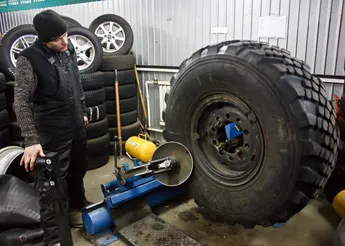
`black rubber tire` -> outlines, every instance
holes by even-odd
[[[87,141],[87,149],[88,155],[96,155],[104,153],[108,149],[109,141],[109,135],[108,133],[100,137],[89,139]]]
[[[4,74],[0,72],[0,92],[2,92],[6,90],[6,78]]]
[[[89,123],[86,129],[87,140],[88,139],[90,139],[98,137],[105,135],[108,131],[108,120],[109,119],[105,118],[103,120],[91,123]]]
[[[100,71],[114,71],[115,69],[120,70],[129,70],[134,68],[135,60],[134,56],[132,55],[121,55],[117,56],[104,56],[102,60],[101,64],[99,68]]]
[[[98,168],[99,168],[105,165],[109,162],[109,152],[105,150],[104,153],[97,155],[89,155],[88,158],[88,170],[92,170]]]
[[[325,90],[321,80],[310,74],[308,65],[290,56],[286,50],[253,41],[238,41],[234,40],[203,48],[199,50],[181,64],[179,71],[171,80],[171,88],[166,107],[164,136],[166,140],[180,142],[187,146],[193,155],[194,163],[194,170],[190,180],[190,190],[198,204],[217,217],[250,226],[257,224],[268,225],[278,222],[284,222],[307,205],[311,199],[317,197],[334,169],[339,141],[339,130],[335,124],[335,111],[332,105],[327,99]],[[236,158],[242,158],[242,163],[237,159],[230,161],[224,157],[229,151],[217,151],[216,145],[224,141],[218,137],[226,137],[213,126],[217,123],[220,131],[226,122],[235,122],[244,133],[243,141],[252,141],[247,150],[234,153]],[[246,169],[237,164],[248,165]],[[239,115],[240,124],[235,119]],[[234,170],[242,170],[241,174]]]
[[[11,143],[11,138],[9,130],[7,128],[3,128],[5,129],[0,130],[0,149],[10,145]]]
[[[138,117],[138,111],[136,110],[120,114],[120,117],[121,125],[128,125],[132,124],[137,121]],[[117,125],[117,121],[116,114],[107,114],[108,122],[109,123],[109,127],[116,127]]]
[[[129,125],[123,126],[121,127],[122,141],[124,141],[128,139],[128,138],[132,136],[137,136],[140,132],[141,134],[141,130],[139,122],[135,122],[135,123]],[[117,132],[117,128],[115,127],[111,128],[109,128],[109,132],[110,140],[112,141],[114,140],[114,136],[118,134]]]
[[[14,89],[15,81],[8,81],[6,84],[6,94],[7,102],[14,102]]]
[[[7,109],[10,121],[13,122],[17,121],[17,118],[13,108],[13,102],[9,102],[7,106]]]
[[[104,84],[104,73],[99,71],[98,72],[85,74],[81,74],[81,79],[84,91],[96,90],[99,89],[103,88]]]
[[[79,22],[74,19],[70,17],[61,15],[61,16],[64,20],[66,24],[68,29],[72,27],[82,27],[82,26]]]
[[[5,92],[0,92],[0,110],[5,109],[7,107],[7,103],[6,94]]]
[[[119,85],[119,98],[122,99],[126,99],[132,97],[137,96],[137,88],[136,84],[129,84],[127,85]],[[108,86],[106,87],[105,88],[105,100],[109,101],[114,100],[115,100],[115,91],[114,87]]]
[[[99,89],[90,91],[84,91],[85,99],[86,108],[87,107],[89,107],[97,105],[103,104],[105,100],[105,92],[104,88]]]
[[[8,111],[5,109],[1,110],[0,111],[0,130],[7,127],[9,122],[9,118]]]
[[[103,52],[104,56],[108,56],[123,55],[128,54],[132,47],[134,38],[133,37],[133,32],[128,22],[123,18],[117,15],[111,14],[106,14],[100,16],[91,22],[89,29],[95,34],[99,26],[100,25],[105,22],[113,22],[120,26],[123,30],[125,38],[125,40],[122,45],[119,49],[113,52],[106,52],[103,48]],[[102,40],[102,38],[100,38],[100,43]]]
[[[12,141],[23,141],[24,139],[21,135],[21,130],[19,126],[18,122],[10,122],[8,125]]]
[[[128,69],[130,70],[117,71],[117,77],[119,85],[119,86],[124,85],[126,85],[136,83],[135,73],[133,69]],[[111,72],[104,72],[104,86],[114,86],[115,84],[115,72],[113,71]]]
[[[345,177],[345,149],[341,149],[343,150],[339,150],[337,160],[334,171],[333,171],[324,188],[324,193],[327,199],[330,203],[332,203],[335,196],[341,191],[345,189],[345,181],[344,183]]]
[[[93,122],[99,121],[104,119],[106,115],[106,107],[105,103],[103,103],[101,104],[96,106],[88,107],[87,110],[87,116],[90,123]]]
[[[133,98],[124,99],[120,100],[120,113],[126,113],[135,110],[137,110],[138,106],[138,104],[137,97],[131,97]],[[116,112],[115,101],[105,101],[106,105],[106,110],[107,114],[116,114]]]
[[[4,36],[1,41],[0,58],[1,63],[0,65],[2,69],[2,70],[9,78],[14,79],[15,68],[15,64],[12,63],[10,57],[10,52],[12,44],[20,37],[26,35],[37,35],[33,25],[25,24],[24,25],[20,25],[9,30]]]
[[[91,42],[94,47],[95,56],[93,62],[87,67],[82,69],[79,65],[79,71],[81,74],[86,73],[92,73],[97,71],[98,70],[102,60],[103,55],[102,54],[102,48],[100,43],[99,42],[97,37],[91,32],[86,28],[82,27],[72,27],[68,29],[68,34],[70,38],[74,35],[78,35],[82,36],[86,38]],[[77,57],[78,59],[78,55],[77,53]],[[76,48],[78,47],[73,47]]]

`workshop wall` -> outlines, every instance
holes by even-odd
[[[135,38],[133,49],[139,65],[177,66],[196,50],[203,46],[231,39],[249,39],[266,41],[291,51],[293,55],[305,61],[312,67],[313,73],[329,75],[344,75],[345,37],[345,0],[186,0],[106,0],[101,2],[93,2],[56,7],[52,8],[61,14],[69,16],[77,20],[84,26],[88,27],[92,20],[101,14],[112,13],[125,17],[132,26]],[[258,36],[260,16],[286,16],[286,38],[262,38]],[[11,28],[20,24],[31,23],[33,16],[43,9],[35,9],[35,10],[0,13],[0,31],[4,33]]]

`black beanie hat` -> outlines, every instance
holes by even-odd
[[[53,40],[57,38],[63,34],[67,31],[67,27],[65,22],[60,15],[55,12],[52,10],[45,10],[36,15],[33,20],[34,27],[38,35],[39,39],[43,42],[48,42]]]

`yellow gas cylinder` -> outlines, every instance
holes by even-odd
[[[339,192],[333,200],[332,205],[333,208],[336,213],[341,217],[345,217],[345,190],[344,190],[340,192]]]
[[[133,136],[127,139],[126,143],[125,144],[125,148],[126,152],[133,157],[134,157],[143,162],[148,162],[152,157],[156,149],[156,145],[151,142],[147,140],[145,135],[140,134],[137,136]]]

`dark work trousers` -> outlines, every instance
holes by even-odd
[[[60,163],[60,170],[63,181],[64,190],[66,191],[62,198],[64,201],[66,206],[72,205],[72,207],[82,207],[85,201],[85,193],[83,181],[84,176],[87,170],[87,165],[86,134],[84,126],[81,126],[69,132],[65,132],[62,134],[54,134],[54,128],[51,134],[44,133],[40,134],[40,139],[44,152],[58,152]],[[55,220],[55,214],[54,207],[48,183],[41,181],[40,186],[41,226],[44,230],[44,239],[45,245],[50,245],[59,242],[59,232]]]

